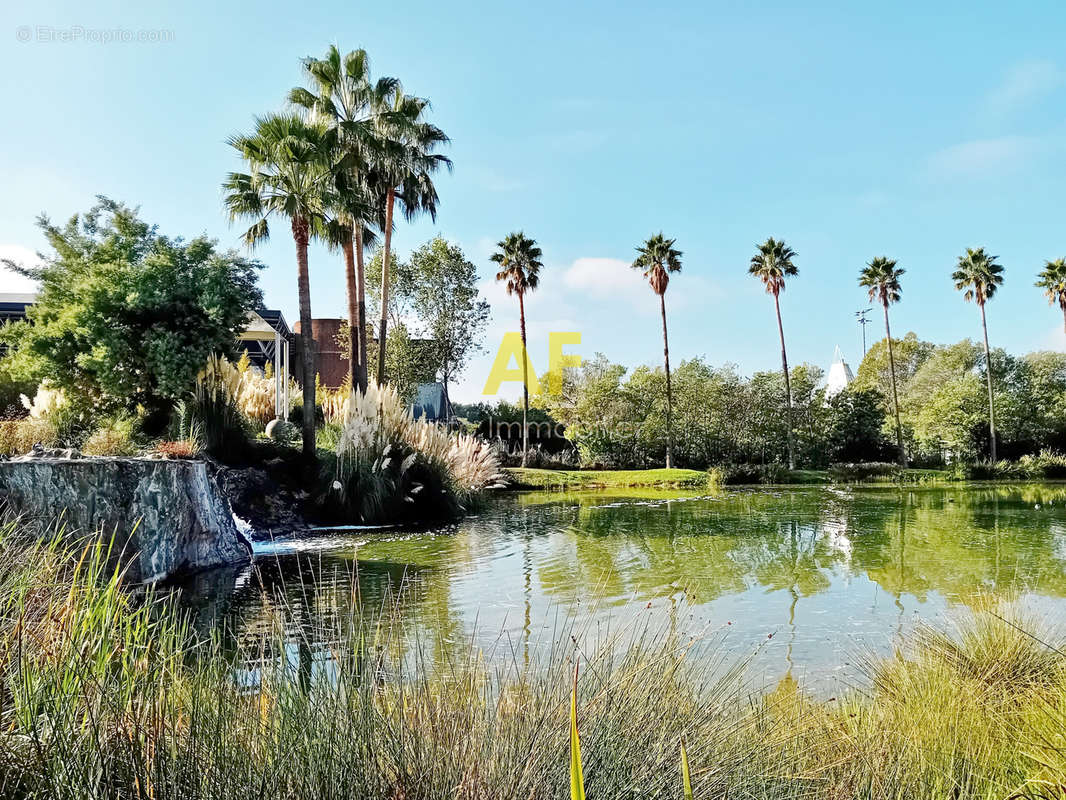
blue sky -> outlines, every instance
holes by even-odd
[[[482,271],[494,312],[485,355],[473,363],[455,396],[478,399],[502,332],[517,329],[517,305],[489,283],[492,243],[518,227],[539,240],[547,263],[542,290],[527,304],[536,368],[546,369],[548,330],[580,330],[583,356],[599,351],[630,366],[662,360],[656,298],[626,266],[638,241],[661,229],[684,251],[684,268],[667,294],[673,361],[698,355],[751,372],[780,363],[771,301],[745,270],[757,241],[782,236],[797,251],[800,274],[781,298],[791,360],[828,364],[838,343],[855,366],[862,352],[854,310],[868,306],[855,274],[870,257],[888,254],[906,268],[903,303],[894,310],[894,330],[941,342],[979,335],[978,313],[953,289],[948,275],[966,246],[985,246],[1006,265],[1006,285],[989,308],[990,338],[1013,352],[1065,347],[1061,317],[1031,284],[1044,259],[1066,255],[1062,196],[1066,177],[1066,60],[1061,45],[1066,9],[1062,2],[822,3],[478,3],[216,3],[17,2],[0,10],[0,80],[8,106],[0,137],[0,252],[17,256],[44,246],[32,220],[42,210],[59,220],[88,207],[98,192],[136,205],[167,234],[209,234],[228,246],[239,245],[221,210],[219,183],[238,163],[224,139],[250,127],[253,115],[281,107],[286,90],[300,82],[299,59],[331,44],[368,49],[375,73],[399,76],[409,91],[432,98],[435,121],[451,136],[455,173],[439,178],[439,218],[400,225],[394,240],[403,254],[438,232],[459,243]],[[270,244],[255,253],[268,265],[262,281],[268,304],[296,318],[294,253],[289,233],[279,225]],[[311,252],[312,305],[315,316],[342,316],[345,287],[339,258],[318,247]],[[112,29],[168,31],[171,41],[155,43],[87,41]],[[84,30],[81,41],[38,41],[38,27]],[[0,276],[0,292],[20,288],[10,276]]]

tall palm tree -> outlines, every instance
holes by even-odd
[[[869,289],[869,300],[880,302],[883,307],[887,341],[888,345],[894,415],[895,415],[898,451],[901,466],[906,468],[907,460],[904,448],[898,398],[897,382],[892,339],[890,329],[888,308],[890,304],[899,302],[901,295],[900,278],[906,270],[896,266],[897,261],[882,257],[875,257],[860,273],[859,285]]]
[[[798,276],[798,268],[792,263],[797,254],[781,240],[776,240],[772,237],[758,247],[758,253],[752,257],[748,272],[762,281],[768,293],[773,295],[781,344],[782,367],[785,383],[786,401],[788,464],[790,469],[795,469],[792,410],[792,396],[785,341],[779,302],[779,294],[786,286],[786,278]]]
[[[983,248],[972,249],[968,248],[966,254],[959,257],[956,269],[951,276],[957,290],[964,291],[964,300],[973,301],[979,306],[981,314],[984,348],[986,363],[986,379],[989,402],[990,452],[992,462],[997,460],[994,393],[992,375],[993,371],[988,340],[985,306],[987,301],[992,298],[1003,281],[1004,268],[996,262],[997,257],[986,254]]]
[[[674,248],[675,239],[666,239],[661,232],[647,240],[637,248],[638,256],[631,265],[635,269],[640,269],[654,292],[659,296],[662,325],[667,406],[666,421],[667,442],[666,447],[666,468],[671,469],[673,464],[672,453],[673,444],[672,431],[672,394],[665,300],[665,294],[670,278],[670,273],[681,272],[681,251]]]
[[[520,231],[511,233],[503,240],[497,243],[498,251],[491,256],[491,260],[500,267],[495,279],[499,282],[506,282],[507,295],[517,295],[520,309],[520,331],[522,344],[523,394],[522,463],[523,468],[527,463],[528,439],[528,357],[526,327],[524,308],[524,298],[527,293],[535,290],[539,284],[539,273],[542,266],[542,251],[533,240]]]
[[[279,217],[289,222],[296,247],[298,290],[302,342],[303,392],[303,454],[313,458],[315,451],[315,389],[308,261],[308,246],[312,236],[321,236],[329,222],[328,209],[337,205],[333,158],[336,151],[334,136],[322,126],[307,123],[295,114],[274,114],[256,119],[255,133],[230,137],[229,142],[249,165],[248,173],[230,173],[223,184],[224,202],[231,220],[249,219],[253,222],[242,237],[250,249],[269,238],[269,217]]]
[[[394,209],[397,201],[405,219],[409,221],[419,213],[428,213],[435,220],[438,198],[431,176],[442,166],[452,167],[451,159],[433,150],[451,141],[440,129],[424,119],[431,105],[427,99],[406,95],[397,81],[383,101],[383,111],[377,115],[377,144],[369,182],[375,188],[382,215],[379,222],[383,232],[383,249],[377,378],[379,384],[384,382],[388,313],[388,282]]]
[[[1063,313],[1064,319],[1064,330],[1066,330],[1066,258],[1060,258],[1054,261],[1047,261],[1044,270],[1039,273],[1035,286],[1044,290],[1050,304],[1058,303]]]
[[[378,125],[377,117],[384,112],[388,98],[398,85],[396,79],[385,77],[372,82],[368,55],[364,49],[355,50],[342,57],[336,46],[331,46],[322,59],[308,57],[303,63],[307,79],[313,90],[297,86],[288,93],[290,102],[305,111],[310,121],[325,125],[334,130],[339,146],[338,179],[343,180],[355,201],[349,206],[336,210],[336,225],[330,240],[344,252],[351,348],[349,378],[352,386],[365,392],[367,381],[367,350],[366,343],[364,250],[375,238],[369,227],[377,217],[370,200],[369,170],[377,149],[376,133]]]

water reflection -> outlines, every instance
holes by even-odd
[[[677,630],[728,630],[727,643],[741,654],[762,643],[758,662],[768,680],[791,675],[794,668],[816,682],[855,677],[850,663],[860,651],[887,652],[919,618],[936,619],[953,605],[971,605],[988,593],[1011,595],[1043,613],[1063,613],[1066,603],[1066,486],[1033,485],[1006,488],[745,490],[710,494],[660,493],[553,495],[537,494],[503,497],[483,514],[446,529],[427,532],[362,532],[265,550],[247,571],[210,573],[184,588],[183,597],[203,630],[225,627],[234,647],[264,642],[279,619],[295,649],[275,654],[262,647],[259,658],[289,658],[303,671],[336,657],[324,632],[356,610],[371,611],[391,602],[437,659],[474,646],[530,663],[570,618],[592,627],[621,626],[649,616]]]

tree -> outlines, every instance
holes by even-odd
[[[522,466],[526,467],[528,448],[528,416],[529,404],[528,381],[528,351],[524,305],[524,297],[529,292],[535,291],[539,284],[539,273],[543,265],[541,261],[542,251],[533,240],[520,231],[511,233],[503,240],[497,243],[498,251],[491,256],[491,260],[500,267],[495,279],[499,282],[505,282],[507,294],[518,296],[520,312],[520,330],[523,353],[523,420],[522,443]]]
[[[1046,261],[1044,270],[1039,273],[1036,287],[1044,289],[1045,294],[1050,304],[1058,303],[1063,313],[1064,321],[1064,330],[1066,330],[1066,258],[1060,258],[1054,261]]]
[[[431,361],[443,385],[446,413],[450,413],[449,385],[463,371],[470,356],[479,351],[490,312],[489,304],[479,296],[477,287],[478,277],[476,267],[466,258],[461,249],[438,236],[426,243],[411,255],[409,262],[412,307],[419,320],[421,331],[430,343]]]
[[[990,453],[992,461],[997,461],[996,425],[995,404],[993,385],[993,370],[988,340],[985,306],[988,300],[992,298],[1003,281],[1004,268],[995,261],[997,257],[986,254],[983,248],[972,249],[968,248],[966,254],[959,257],[956,269],[951,276],[957,290],[964,291],[964,300],[976,302],[981,312],[984,346],[986,379],[988,395],[989,411]]]
[[[856,389],[849,387],[833,397],[828,403],[829,415],[827,438],[828,455],[830,462],[854,463],[880,460],[886,444],[882,434],[885,417],[883,409],[883,396],[875,390]]]
[[[785,382],[787,428],[788,458],[789,469],[795,469],[792,416],[792,396],[784,335],[779,302],[779,294],[784,290],[787,277],[798,276],[798,268],[792,263],[797,254],[782,241],[771,238],[757,247],[759,251],[751,260],[748,273],[762,280],[768,294],[773,295],[781,345],[782,369]]]
[[[163,236],[138,217],[136,210],[101,196],[91,210],[59,227],[42,214],[37,222],[55,253],[40,267],[30,268],[6,262],[11,268],[39,282],[41,291],[27,313],[28,321],[4,326],[4,341],[13,346],[5,367],[31,381],[46,380],[93,407],[132,411],[141,406],[148,412],[149,428],[164,423],[172,404],[193,389],[197,375],[213,353],[235,354],[236,338],[246,325],[249,313],[263,301],[255,280],[262,265],[231,252],[217,252],[215,242],[201,236],[188,242]]]
[[[302,420],[303,453],[313,459],[315,452],[315,397],[312,325],[309,282],[308,247],[312,236],[322,236],[330,219],[328,211],[340,205],[335,180],[336,139],[325,126],[305,122],[296,115],[275,114],[257,119],[254,134],[233,136],[229,142],[249,165],[249,173],[230,173],[223,185],[225,203],[231,220],[248,219],[253,221],[243,237],[249,249],[269,237],[269,217],[280,217],[289,222],[297,253],[297,278],[302,345],[303,414]]]
[[[892,389],[893,409],[896,422],[896,435],[899,461],[902,467],[907,467],[907,459],[903,441],[902,425],[900,417],[896,372],[888,309],[890,304],[899,302],[901,295],[900,278],[906,270],[896,266],[896,261],[883,257],[876,257],[861,271],[859,285],[868,289],[869,299],[881,303],[883,308],[888,348]]]
[[[370,75],[369,58],[365,50],[355,50],[342,57],[337,47],[332,44],[322,59],[307,57],[302,65],[315,92],[298,86],[289,92],[289,101],[306,111],[309,120],[333,129],[340,151],[336,164],[338,176],[350,190],[348,203],[336,209],[336,226],[330,239],[344,252],[349,322],[357,336],[349,355],[351,385],[365,392],[367,381],[366,323],[364,249],[374,241],[373,233],[367,228],[377,218],[370,200],[369,169],[377,147],[376,138],[377,118],[382,112],[388,97],[397,85],[396,79],[385,77],[373,82]]]
[[[637,248],[638,256],[632,263],[632,267],[643,271],[643,275],[660,301],[666,382],[667,413],[666,418],[666,469],[672,468],[672,394],[665,299],[665,292],[669,283],[671,273],[681,272],[681,252],[674,247],[675,239],[666,239],[661,232],[647,240]]]
[[[390,89],[384,110],[377,118],[377,142],[369,182],[384,216],[380,221],[383,232],[382,295],[378,341],[387,341],[389,265],[394,208],[397,201],[406,220],[410,220],[419,213],[427,213],[435,220],[438,198],[431,176],[443,165],[451,170],[451,160],[433,150],[449,142],[448,137],[437,127],[423,119],[430,106],[428,99],[406,96],[397,81]],[[385,381],[385,361],[383,349],[378,360],[377,380],[379,384]]]

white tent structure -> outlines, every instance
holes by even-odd
[[[258,314],[253,311],[249,315],[247,325],[238,338],[240,342],[253,341],[261,342],[265,341],[274,343],[273,354],[273,372],[275,383],[275,418],[288,420],[289,400],[289,342],[285,337]]]
[[[839,394],[854,380],[854,375],[850,367],[845,361],[841,350],[838,345],[835,349],[833,362],[830,367],[827,378],[825,397],[827,401]]]

